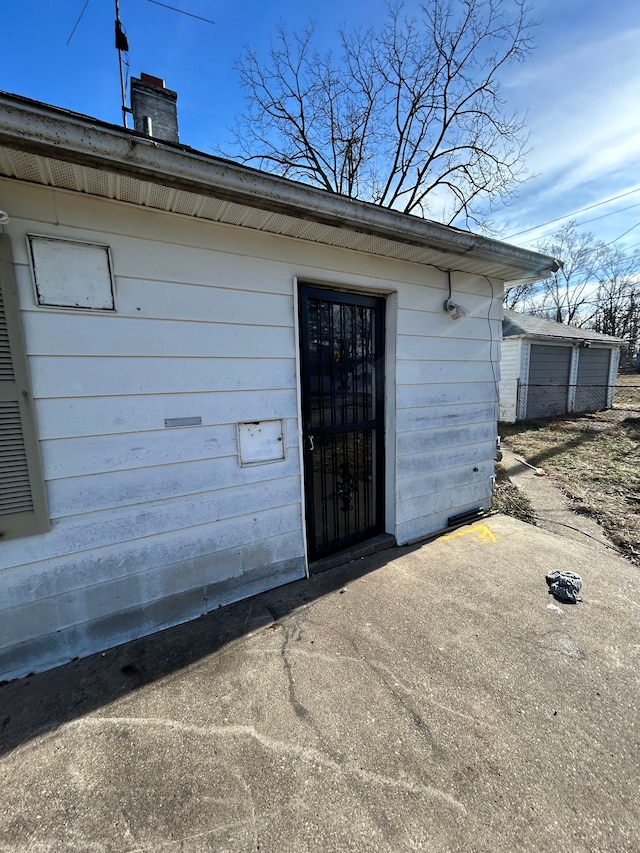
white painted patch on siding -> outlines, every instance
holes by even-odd
[[[37,301],[41,305],[99,310],[115,310],[113,288],[108,246],[34,236],[29,236]]]
[[[282,419],[238,424],[238,438],[239,450],[238,457],[242,466],[256,464],[277,462],[284,459],[285,451]]]

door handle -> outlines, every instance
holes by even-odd
[[[314,439],[312,435],[309,435],[308,437],[309,443],[309,447],[312,452],[313,452],[315,448],[314,445]]]

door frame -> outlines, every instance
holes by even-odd
[[[307,450],[305,446],[305,415],[303,409],[303,400],[305,384],[302,356],[302,290],[316,292],[321,299],[323,293],[329,297],[345,297],[344,302],[365,298],[377,301],[381,326],[382,357],[380,361],[382,370],[377,373],[378,403],[381,409],[376,438],[376,450],[373,461],[377,475],[375,502],[376,518],[375,532],[364,537],[362,542],[394,527],[395,508],[389,500],[389,489],[395,481],[394,455],[386,452],[390,429],[395,422],[395,408],[393,404],[395,387],[395,377],[389,373],[390,364],[395,363],[395,312],[390,310],[396,303],[396,291],[376,290],[370,287],[346,286],[337,283],[294,277],[294,307],[296,342],[296,362],[298,385],[297,400],[301,494],[302,525],[307,571],[309,577],[309,565],[325,556],[311,557],[312,544],[309,540],[308,512],[314,503],[308,499],[314,484],[307,477]],[[332,556],[350,548],[352,544],[345,544],[344,548],[332,552]],[[394,328],[389,330],[389,321]]]

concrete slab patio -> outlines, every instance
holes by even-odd
[[[640,849],[640,734],[638,722],[640,643],[640,575],[637,568],[596,545],[566,540],[499,515],[417,548],[393,548],[118,649],[0,687],[0,851],[12,851],[634,851]],[[584,575],[583,601],[575,606],[557,604],[547,593],[544,575],[549,569],[571,569]]]

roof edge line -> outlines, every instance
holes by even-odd
[[[365,202],[349,198],[199,152],[182,145],[165,143],[114,125],[6,93],[0,93],[0,105],[11,108],[3,110],[0,128],[0,142],[8,147],[93,168],[104,169],[203,195],[232,201],[318,223],[351,230],[449,254],[501,260],[521,268],[525,279],[544,277],[559,267],[555,259],[490,238]]]

